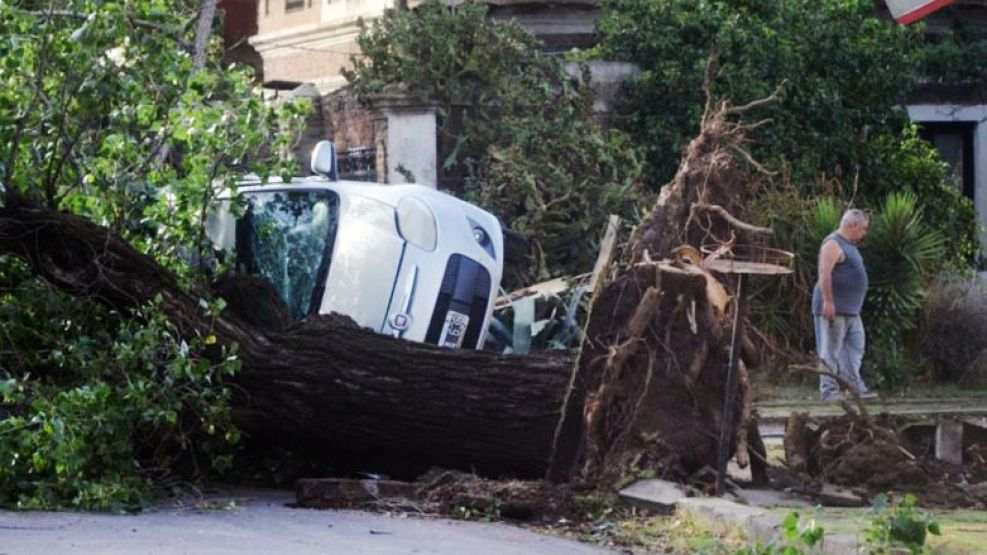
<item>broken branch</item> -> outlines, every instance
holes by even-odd
[[[697,209],[704,210],[716,213],[736,228],[752,233],[759,234],[765,234],[769,235],[773,234],[773,230],[770,228],[752,225],[742,221],[735,217],[720,205],[700,203],[693,203],[692,208]]]

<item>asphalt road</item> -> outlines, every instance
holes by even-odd
[[[0,555],[25,555],[98,554],[102,555],[253,554],[453,554],[458,555],[505,554],[573,555],[609,553],[592,546],[536,533],[504,524],[468,522],[432,518],[391,516],[355,511],[327,511],[290,508],[285,505],[295,500],[292,492],[252,491],[211,498],[206,502],[183,506],[170,505],[158,507],[137,515],[120,515],[62,512],[20,512],[0,511]]]

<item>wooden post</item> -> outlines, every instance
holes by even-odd
[[[734,315],[731,334],[731,342],[727,370],[727,378],[725,384],[725,391],[722,410],[718,448],[718,468],[716,486],[716,495],[722,495],[727,471],[727,461],[730,451],[730,443],[733,436],[733,423],[732,412],[735,396],[737,377],[736,367],[737,363],[737,338],[739,326],[739,318],[742,308],[743,290],[742,286],[743,274],[738,274],[737,290],[734,302]]]

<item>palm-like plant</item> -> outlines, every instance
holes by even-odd
[[[898,192],[888,195],[880,213],[873,218],[870,232],[862,248],[870,279],[870,284],[865,311],[871,321],[880,325],[899,329],[903,332],[913,329],[917,323],[917,316],[926,293],[926,285],[934,270],[940,266],[944,258],[944,240],[940,233],[924,225],[915,195],[909,192]]]

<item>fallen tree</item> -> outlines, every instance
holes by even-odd
[[[541,476],[545,471],[545,462],[571,366],[570,357],[543,355],[512,357],[472,351],[453,351],[384,337],[331,317],[313,318],[285,329],[245,320],[242,315],[266,311],[263,306],[232,303],[234,308],[216,320],[203,311],[198,299],[207,292],[184,292],[171,274],[102,227],[74,215],[56,212],[15,200],[0,209],[0,251],[22,257],[47,281],[73,294],[91,296],[121,309],[138,307],[160,296],[163,309],[184,334],[215,335],[221,343],[237,344],[244,369],[234,380],[238,393],[234,413],[237,424],[258,442],[291,447],[332,464],[360,463],[366,469],[406,470],[431,465],[465,468],[492,475]]]
[[[182,290],[175,277],[110,231],[83,218],[45,208],[9,191],[0,212],[0,252],[22,257],[43,279],[72,294],[90,296],[124,311],[160,298],[160,306],[183,334],[215,335],[221,344],[237,344],[244,369],[236,377],[235,422],[260,445],[283,445],[319,461],[408,473],[433,465],[466,469],[492,476],[549,477],[558,481],[582,478],[595,483],[610,483],[634,469],[649,468],[674,479],[686,480],[737,451],[741,463],[747,463],[750,398],[745,360],[738,360],[734,402],[722,409],[732,345],[742,345],[742,317],[738,338],[727,332],[736,294],[736,278],[715,277],[706,266],[728,254],[736,239],[767,232],[742,222],[753,173],[758,167],[742,148],[751,127],[734,121],[749,108],[709,102],[699,135],[689,146],[675,179],[664,188],[649,218],[635,231],[613,271],[615,278],[596,295],[584,344],[575,363],[567,353],[519,357],[467,351],[451,351],[392,339],[359,329],[336,317],[319,317],[286,326],[279,317],[257,318],[258,305],[236,306],[218,318],[205,314],[198,301],[207,292]],[[718,452],[721,429],[726,429],[727,452]],[[718,246],[709,256],[695,247]],[[242,295],[255,304],[261,295]],[[235,299],[235,287],[224,294]]]

